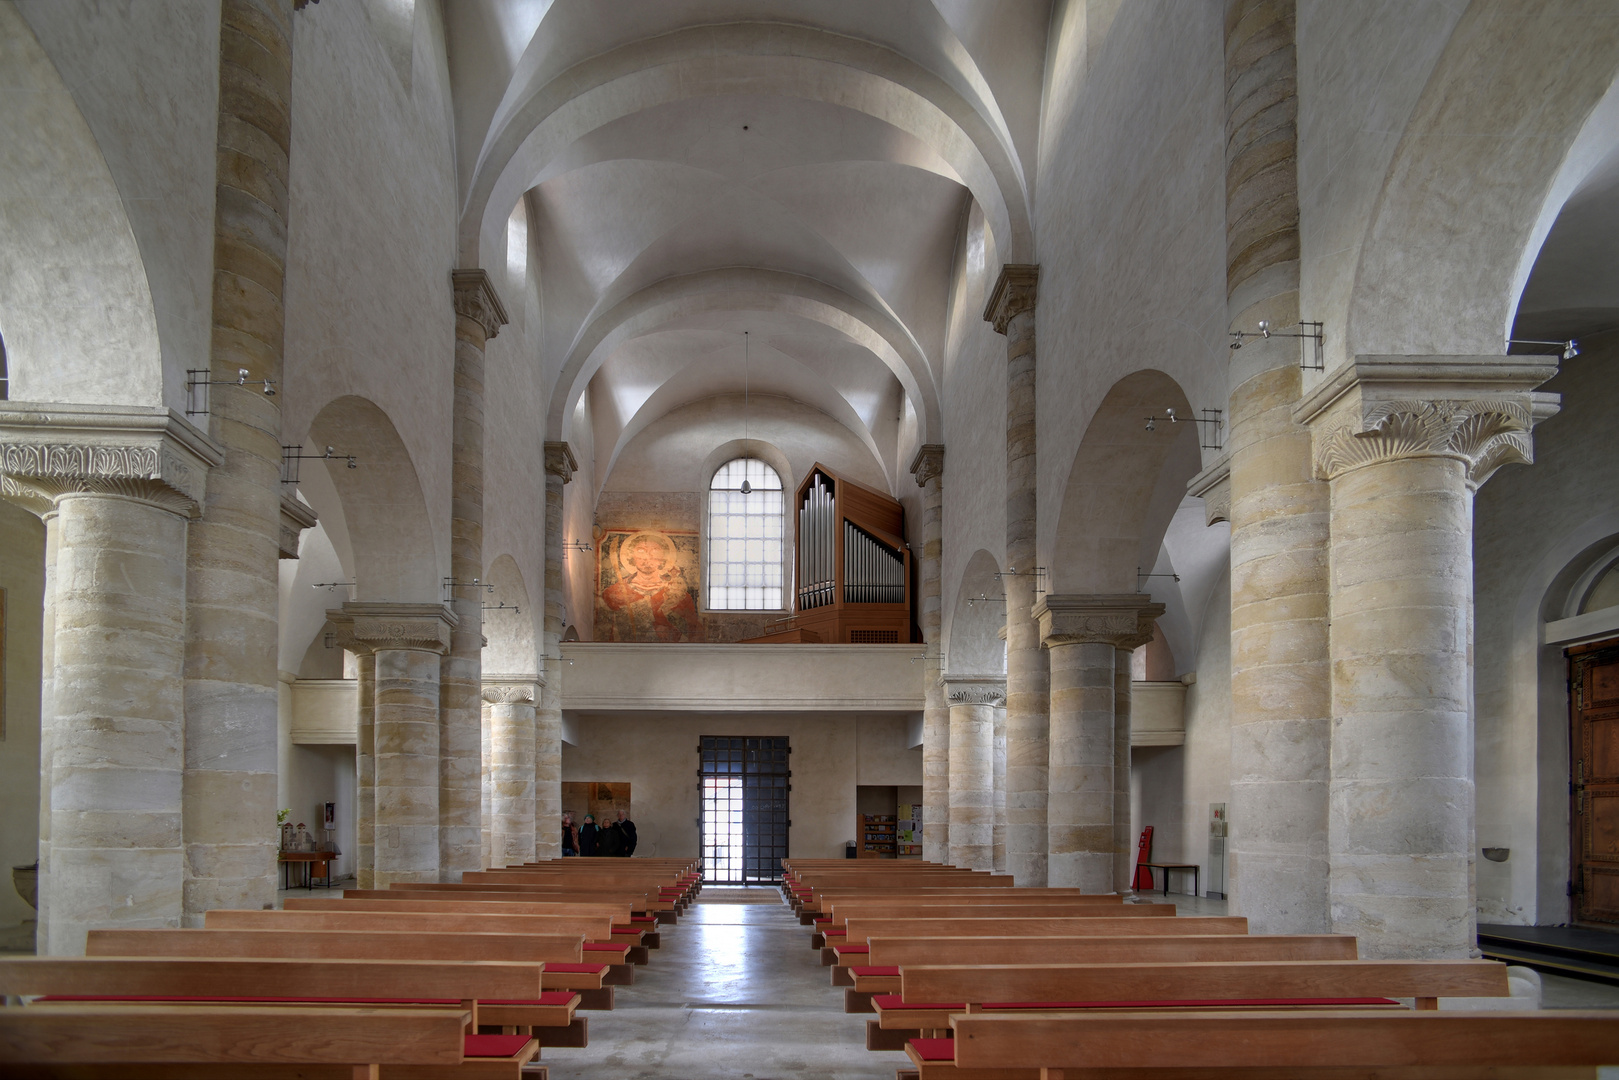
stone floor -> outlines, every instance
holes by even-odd
[[[809,934],[773,889],[726,889],[709,887],[675,926],[662,928],[662,945],[648,966],[637,969],[635,985],[617,988],[615,1011],[589,1013],[591,1045],[584,1050],[552,1049],[543,1058],[553,1080],[697,1080],[765,1080],[789,1077],[814,1077],[834,1080],[892,1080],[896,1067],[907,1063],[903,1052],[869,1052],[864,1045],[864,1017],[842,1012],[842,989],[833,987],[816,951],[809,948]]]

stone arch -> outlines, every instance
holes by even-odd
[[[303,461],[303,469],[325,468],[336,491],[351,544],[356,600],[437,604],[442,598],[440,566],[418,472],[402,439],[387,414],[369,399],[346,394],[325,404],[311,421],[305,453],[321,453],[328,444],[340,455],[329,462]],[[357,468],[348,469],[343,454],[357,458]]]
[[[1499,355],[1522,284],[1519,271],[1545,212],[1547,198],[1575,139],[1619,72],[1619,38],[1593,17],[1525,17],[1509,8],[1473,4],[1457,23],[1402,133],[1365,232],[1348,308],[1344,338],[1348,354]]]
[[[485,603],[496,605],[495,609],[485,610],[483,617],[483,670],[487,673],[512,674],[533,674],[541,671],[541,649],[543,612],[532,604],[522,571],[511,554],[501,554],[488,564],[485,581],[494,587],[493,593],[486,595]],[[520,610],[499,609],[502,603]]]
[[[570,145],[594,129],[626,115],[673,101],[731,93],[744,86],[751,93],[820,101],[866,113],[912,135],[934,150],[983,206],[999,248],[1011,262],[1031,261],[1032,241],[1026,179],[1004,126],[990,121],[956,88],[915,62],[872,43],[808,27],[774,23],[740,22],[693,27],[634,42],[577,64],[516,104],[488,142],[462,212],[460,243],[464,265],[479,265],[480,246],[494,239],[512,205]]]
[[[790,462],[786,455],[771,443],[758,439],[734,439],[715,447],[703,460],[693,479],[692,490],[707,494],[715,473],[720,467],[737,458],[752,457],[762,461],[773,469],[781,480],[784,492],[791,494],[800,478],[795,476]]]
[[[1193,414],[1179,383],[1163,372],[1147,368],[1116,381],[1090,419],[1068,476],[1059,507],[1048,572],[1049,592],[1119,594],[1139,592],[1137,573],[1151,571],[1170,520],[1185,494],[1185,485],[1200,468],[1198,424],[1188,421]],[[1170,408],[1180,420],[1171,424],[1166,418]],[[1157,417],[1153,430],[1147,430],[1147,417]]]
[[[978,549],[969,559],[957,587],[946,639],[947,668],[950,673],[985,675],[1004,674],[1006,666],[1005,645],[1001,635],[1005,622],[1005,593],[997,559],[986,550]]]
[[[90,128],[61,77],[14,4],[0,5],[0,40],[7,42],[7,107],[0,111],[0,171],[0,323],[6,330],[10,370],[10,397],[14,400],[179,407],[181,386],[172,386],[166,403],[163,359],[154,304],[144,262],[116,182]]]
[[[666,279],[636,293],[596,317],[582,329],[560,371],[547,420],[547,431],[563,442],[569,438],[575,406],[597,370],[623,342],[652,332],[671,321],[708,312],[760,311],[790,314],[825,325],[872,352],[895,375],[919,416],[922,441],[941,430],[941,413],[937,390],[927,358],[913,336],[890,313],[879,311],[829,285],[793,273],[734,267]],[[870,432],[856,432],[870,445]],[[621,447],[633,434],[628,426]]]

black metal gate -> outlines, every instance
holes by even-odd
[[[790,790],[789,747],[787,737],[754,737],[702,736],[700,746],[699,792],[701,813],[699,823],[704,881],[711,884],[747,884],[777,882],[782,877],[781,860],[788,856],[788,799]]]

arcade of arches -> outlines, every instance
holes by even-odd
[[[1570,705],[1570,665],[1619,633],[1619,20],[1577,3],[1375,5],[1351,0],[194,0],[0,0],[0,356],[0,588],[4,589],[4,738],[0,745],[0,848],[11,866],[39,862],[37,949],[75,954],[90,928],[198,925],[207,909],[275,902],[279,809],[337,847],[337,874],[380,886],[559,854],[557,824],[574,784],[626,785],[644,855],[697,855],[702,736],[786,737],[792,749],[790,853],[840,858],[864,811],[922,803],[922,854],[1048,884],[1128,890],[1138,834],[1152,825],[1155,861],[1188,864],[1259,932],[1354,932],[1365,956],[1466,956],[1478,923],[1619,922],[1619,858],[1587,840],[1616,826]],[[843,539],[897,619],[865,631],[800,611],[817,579],[805,491],[884,510]],[[8,894],[0,922],[37,918]],[[1210,846],[1212,806],[1230,835]]]

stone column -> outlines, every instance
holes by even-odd
[[[1326,838],[1330,699],[1327,636],[1327,573],[1328,491],[1311,471],[1309,431],[1291,415],[1302,391],[1299,338],[1247,339],[1231,356],[1231,428],[1228,442],[1231,539],[1231,718],[1230,909],[1261,933],[1320,933],[1328,927]],[[1254,333],[1262,319],[1283,332],[1299,332],[1299,222],[1296,150],[1297,90],[1293,1],[1228,0],[1226,27],[1227,196],[1227,284],[1229,329]]]
[[[226,452],[210,480],[204,514],[191,528],[187,552],[184,769],[185,924],[200,927],[204,912],[215,907],[257,908],[276,900],[276,861],[279,568],[281,536],[281,398],[267,391],[281,388],[291,106],[292,3],[288,0],[223,0],[221,13],[213,274],[209,434]]]
[[[481,820],[480,833],[481,861],[484,869],[493,868],[492,856],[493,844],[493,728],[494,720],[491,703],[485,695],[481,710]]]
[[[1021,886],[1047,885],[1047,775],[1049,751],[1049,669],[1032,609],[1036,598],[1036,549],[1037,527],[1035,307],[1039,267],[1009,264],[1004,266],[988,301],[983,317],[1007,338],[1008,368],[1007,431],[1007,575],[1004,579],[1007,617],[1007,869]]]
[[[1114,806],[1113,810],[1114,838],[1113,891],[1123,893],[1133,892],[1133,858],[1136,850],[1132,829],[1131,800],[1132,770],[1132,744],[1131,705],[1133,676],[1132,665],[1134,650],[1147,641],[1132,642],[1122,638],[1116,645],[1114,659]]]
[[[47,931],[50,924],[49,916],[51,783],[53,764],[54,710],[55,594],[60,534],[55,507],[49,500],[37,499],[37,508],[45,526],[45,568],[42,617],[40,757],[38,871],[36,890],[36,955],[50,955]],[[10,481],[0,476],[0,483],[10,487]],[[9,489],[3,494],[10,499]]]
[[[1117,650],[1129,650],[1152,636],[1152,621],[1164,612],[1164,607],[1139,594],[1045,596],[1034,606],[1042,639],[1050,651],[1050,795],[1048,821],[1051,886],[1076,887],[1095,893],[1114,891],[1118,857],[1115,687]],[[1128,776],[1124,812],[1128,821]],[[1128,742],[1128,720],[1123,738]]]
[[[47,519],[47,552],[54,556],[47,592],[53,636],[46,653],[50,661],[48,711],[43,713],[42,810],[49,818],[39,942],[50,955],[82,955],[90,928],[179,927],[183,893],[182,799],[186,582],[184,558],[188,520],[199,513],[206,498],[205,477],[223,458],[219,448],[183,419],[161,408],[0,403],[0,492]]]
[[[561,741],[562,725],[560,644],[563,631],[564,579],[564,488],[578,467],[568,443],[549,441],[544,444],[546,496],[545,515],[545,579],[543,637],[543,675],[540,705],[535,717],[535,856],[539,860],[561,857],[560,832],[561,804]]]
[[[910,470],[923,491],[921,533],[920,595],[917,614],[925,644],[923,735],[923,859],[932,862],[949,863],[954,861],[950,838],[951,818],[950,745],[952,737],[951,711],[945,699],[945,690],[941,681],[942,665],[941,570],[942,546],[942,475],[944,464],[944,447],[936,443],[919,446]]]
[[[441,664],[457,619],[448,605],[358,602],[346,603],[342,610],[352,619],[352,636],[374,654],[374,730],[373,888],[387,888],[392,882],[438,882],[440,878],[440,790],[439,757]]]
[[[481,700],[482,606],[487,592],[471,584],[483,578],[484,372],[486,343],[508,319],[487,273],[479,268],[451,271],[456,325],[451,460],[452,475],[450,568],[453,581],[450,604],[457,619],[441,671],[439,753],[439,871],[443,882],[459,882],[461,873],[482,867],[482,711]]]
[[[1005,705],[1005,678],[998,676],[949,675],[945,680],[949,704],[949,848],[954,865],[973,870],[993,870],[994,792],[994,728],[996,708]]]
[[[1007,752],[1006,713],[1003,676],[1002,681],[1003,691],[1001,703],[994,707],[993,734],[993,797],[994,801],[993,840],[993,870],[997,873],[1005,873],[1007,868],[1006,849],[1007,806],[1006,777]]]
[[[373,889],[375,878],[375,751],[376,658],[374,653],[356,642],[352,649],[356,656],[357,677],[356,816],[357,831],[356,884],[361,889]]]
[[[533,860],[537,841],[535,803],[536,778],[535,737],[535,712],[543,684],[537,676],[487,675],[481,694],[489,709],[490,767],[491,772],[490,865],[497,868],[522,864]]]
[[[1533,423],[1556,412],[1556,396],[1530,392],[1557,371],[1555,364],[1518,357],[1360,357],[1301,403],[1297,417],[1312,424],[1316,470],[1331,486],[1332,682],[1333,725],[1328,836],[1332,931],[1358,935],[1364,957],[1465,957],[1474,947],[1473,855],[1474,801],[1470,635],[1472,619],[1472,500],[1474,490],[1503,463],[1531,461]]]

